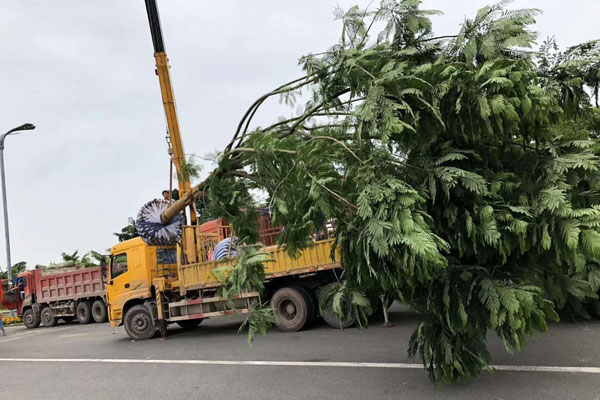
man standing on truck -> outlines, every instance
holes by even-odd
[[[25,285],[24,280],[24,278],[19,278],[17,281],[17,288],[20,298],[20,300],[23,300],[25,296],[24,289]]]
[[[163,198],[171,204],[172,204],[175,202],[171,195],[170,191],[168,190],[163,190],[162,193]]]

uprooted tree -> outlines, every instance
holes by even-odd
[[[600,176],[598,166],[600,44],[594,40],[560,52],[552,40],[546,41],[538,53],[530,49],[538,37],[531,29],[537,10],[507,10],[505,2],[483,8],[453,36],[434,36],[429,16],[437,13],[419,9],[419,0],[383,1],[375,11],[352,8],[338,17],[344,22],[340,42],[322,54],[305,56],[300,61],[306,76],[279,87],[256,101],[243,118],[233,138],[221,156],[218,167],[201,186],[214,213],[229,218],[239,236],[252,243],[257,237],[250,189],[267,191],[274,221],[285,227],[280,240],[292,254],[308,245],[306,239],[323,216],[334,221],[344,269],[343,283],[331,301],[350,305],[363,325],[370,310],[367,296],[384,293],[397,298],[419,313],[422,320],[409,342],[409,354],[420,357],[435,382],[454,381],[462,377],[477,376],[491,364],[485,336],[491,328],[502,339],[508,351],[522,350],[527,335],[545,331],[549,320],[590,316],[588,306],[596,300],[600,283]],[[276,95],[290,101],[310,97],[300,115],[264,127],[252,128],[252,119],[265,100]]]

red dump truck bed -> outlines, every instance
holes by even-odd
[[[106,287],[103,281],[103,267],[82,268],[78,267],[44,271],[39,269],[26,271],[18,275],[14,287],[8,289],[8,280],[0,285],[0,302],[12,309],[17,309],[18,315],[22,317],[26,328],[37,328],[42,322],[46,327],[55,326],[58,320],[70,321],[75,318],[82,324],[93,322],[105,322],[107,317],[106,300]]]
[[[76,299],[86,297],[100,297],[104,296],[105,288],[102,277],[102,271],[100,267],[94,267],[92,268],[86,268],[70,270],[63,272],[43,272],[40,270],[34,270],[35,291],[37,295],[37,303]]]

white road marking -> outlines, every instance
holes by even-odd
[[[366,362],[335,362],[287,361],[257,361],[213,360],[179,360],[157,359],[102,359],[88,358],[84,359],[66,358],[57,359],[39,358],[0,358],[0,362],[60,363],[106,363],[129,364],[169,364],[192,365],[221,365],[244,366],[279,366],[302,367],[339,367],[362,368],[381,368],[404,369],[423,369],[423,365],[414,363],[388,363]],[[500,371],[535,372],[581,373],[600,374],[600,367],[573,367],[551,366],[531,366],[509,365],[492,365],[494,369]]]
[[[600,374],[600,367],[579,367],[557,366],[536,366],[504,365],[494,365],[493,368],[500,371],[506,371],[529,372],[556,372],[579,373],[583,373]]]

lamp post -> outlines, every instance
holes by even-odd
[[[5,138],[9,135],[16,134],[21,131],[35,129],[35,125],[27,123],[12,129],[0,136],[0,172],[1,178],[3,203],[4,221],[5,232],[6,250],[7,265],[9,285],[12,285],[12,267],[10,251],[9,226],[8,218],[7,201],[5,180],[4,159],[3,155]]]

